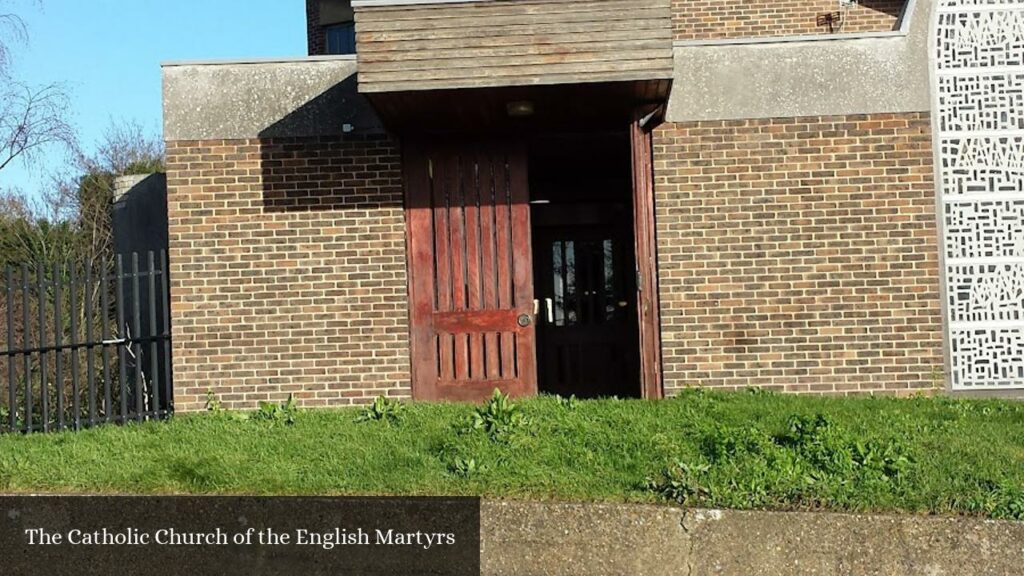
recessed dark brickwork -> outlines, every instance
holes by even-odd
[[[308,53],[310,56],[323,55],[326,50],[326,41],[323,29],[320,25],[320,0],[306,0],[307,33]]]
[[[906,393],[943,387],[942,325],[931,132],[928,114],[914,113],[663,124],[655,134],[656,201],[665,385],[669,393],[691,385],[730,389],[758,386],[789,392],[830,393],[873,392]]]

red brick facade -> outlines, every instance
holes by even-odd
[[[931,129],[927,113],[667,123],[655,132],[655,199],[664,386],[668,395],[690,385],[732,390],[754,386],[799,393],[908,392],[942,389],[943,344]],[[291,395],[307,406],[365,402],[378,395],[410,396],[409,315],[401,157],[397,142],[385,134],[335,137],[167,142],[168,194],[176,409],[201,410],[208,390],[229,408],[252,408],[259,400],[281,401]],[[676,40],[701,40],[826,33],[817,16],[839,10],[836,0],[757,2],[741,0],[672,0]],[[890,30],[897,25],[903,0],[850,7],[842,32]],[[319,0],[306,0],[310,55],[325,51]]]
[[[292,394],[305,405],[336,405],[363,401],[380,394],[409,396],[407,292],[403,207],[398,148],[386,135],[337,138],[167,142],[168,197],[176,409],[183,411],[202,409],[209,389],[228,407],[251,408],[260,400],[280,401]]]
[[[837,0],[781,0],[773,2],[762,0],[672,0],[673,18],[676,40],[730,39],[831,33],[838,32],[871,32],[893,30],[898,24],[905,0],[886,0],[879,2],[853,4],[849,9],[841,9]],[[824,20],[825,16],[839,12],[843,23],[826,24]]]
[[[667,124],[657,130],[655,138],[656,202],[665,386],[668,393],[690,385],[734,390],[750,386],[809,393],[906,392],[942,388],[943,346],[931,131],[926,113]]]
[[[668,395],[688,385],[732,389],[755,386],[801,393],[908,392],[942,388],[942,344],[938,258],[930,126],[926,113],[665,124],[655,134],[655,180],[665,388]],[[169,194],[176,399],[178,410],[200,410],[210,389],[228,406],[241,408],[294,394],[305,406],[363,402],[379,394],[409,396],[408,309],[400,151],[386,135],[339,138],[180,142],[168,143]]]

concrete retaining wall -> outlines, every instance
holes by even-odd
[[[771,576],[788,575],[969,575],[976,576],[1024,574],[1024,523],[967,518],[855,515],[825,513],[686,510],[668,507],[611,505],[538,504],[484,502],[481,513],[483,574],[491,576],[548,575],[673,575]]]

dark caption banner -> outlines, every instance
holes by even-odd
[[[107,574],[263,576],[282,575],[428,575],[479,576],[480,564],[479,499],[462,498],[106,497],[0,497],[0,573],[9,576]]]

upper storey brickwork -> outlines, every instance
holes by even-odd
[[[846,8],[842,7],[837,0],[672,0],[673,27],[675,40],[701,40],[755,38],[800,35],[891,31],[898,26],[906,0],[863,0]]]

